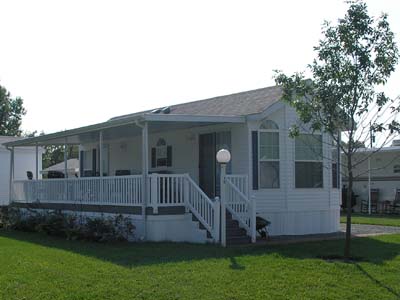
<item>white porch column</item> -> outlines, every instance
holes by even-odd
[[[10,151],[10,167],[9,190],[9,202],[11,202],[14,200],[13,197],[13,189],[14,171],[14,147],[12,147]]]
[[[64,182],[64,200],[67,201],[68,201],[68,184],[66,179],[68,178],[68,174],[67,159],[67,138],[65,138],[64,149],[64,175],[65,173]]]
[[[39,165],[38,150],[38,143],[36,143],[35,149],[35,153],[36,157],[35,155],[36,160],[35,169],[35,179],[38,180],[39,178]]]
[[[147,235],[146,228],[146,210],[148,199],[148,182],[147,184],[148,172],[149,169],[148,164],[148,124],[149,123],[145,122],[142,128],[142,213],[144,224],[144,237],[145,239]]]
[[[99,161],[100,167],[99,165],[100,175],[100,191],[98,196],[99,198],[100,202],[103,202],[104,197],[103,194],[104,189],[103,174],[103,133],[101,130],[99,133]]]
[[[143,195],[143,204],[146,205],[147,203],[147,186],[148,166],[148,123],[146,122],[143,127],[142,130],[142,169],[143,183],[142,181],[143,187],[142,193]]]
[[[65,178],[68,178],[68,174],[67,172],[68,168],[67,163],[67,139],[65,139],[64,148],[64,168]]]
[[[99,167],[100,173],[100,177],[103,177],[103,145],[103,133],[101,130],[99,133],[99,162],[100,166]]]

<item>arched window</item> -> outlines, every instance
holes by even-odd
[[[159,138],[156,144],[157,147],[166,146],[166,142],[163,138]]]
[[[259,133],[259,184],[260,188],[280,188],[280,161],[279,133],[279,127],[274,121],[266,119],[260,124]]]
[[[268,120],[265,120],[261,123],[260,128],[260,129],[267,130],[278,130],[279,128],[278,126],[274,121],[270,120],[266,119]]]

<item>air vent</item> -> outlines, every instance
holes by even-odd
[[[156,108],[158,109],[154,109],[154,110],[150,112],[156,114],[157,114],[161,112],[163,110],[160,108]]]
[[[164,107],[161,111],[163,112],[161,113],[168,114],[170,113],[170,107]]]

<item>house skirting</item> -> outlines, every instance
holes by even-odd
[[[56,210],[64,211],[83,212],[106,213],[123,214],[138,215],[142,215],[142,206],[129,206],[107,205],[99,205],[77,204],[55,203],[47,203],[43,202],[37,203],[27,203],[15,202],[11,205],[14,207],[23,208],[37,209]],[[170,206],[168,207],[158,207],[158,214],[155,214],[152,207],[146,207],[146,215],[179,215],[185,213],[185,206]]]
[[[114,217],[121,214],[129,218],[136,228],[134,234],[131,239],[138,241],[150,241],[159,242],[163,241],[180,242],[201,243],[212,242],[207,235],[207,231],[200,228],[199,222],[193,219],[192,214],[185,212],[185,208],[182,206],[160,207],[155,215],[152,207],[146,208],[146,218],[143,218],[141,207],[137,207],[96,205],[84,205],[51,203],[13,203],[12,207],[17,207],[22,209],[29,213],[33,211],[41,212],[59,210],[66,214],[73,214],[78,216],[99,217]]]
[[[305,235],[309,234],[332,233],[340,231],[340,209],[333,209],[331,210],[303,211],[270,212],[260,213],[258,215],[270,221],[269,232],[271,236],[278,235]]]

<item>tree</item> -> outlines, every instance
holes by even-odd
[[[399,99],[391,99],[381,90],[394,70],[399,58],[399,53],[393,33],[390,29],[386,13],[377,18],[368,16],[367,5],[362,1],[351,1],[345,16],[335,26],[325,20],[322,31],[323,37],[314,49],[317,54],[316,58],[307,68],[311,74],[311,78],[307,78],[302,71],[289,76],[276,70],[275,80],[277,84],[282,86],[282,99],[294,107],[298,114],[301,122],[308,125],[311,131],[327,132],[339,147],[345,158],[348,175],[346,237],[344,257],[350,259],[351,217],[351,196],[353,185],[353,169],[361,162],[352,160],[357,150],[377,132],[383,133],[385,137],[377,151],[390,140],[394,131],[399,132],[399,124],[394,116],[399,112]],[[298,124],[291,127],[291,135],[296,136],[299,132]],[[341,137],[346,139],[345,143],[340,142]]]
[[[64,146],[50,145],[48,146],[44,146],[45,150],[44,154],[43,155],[43,167],[44,169],[55,164],[59,163],[64,161]],[[78,158],[79,156],[79,147],[74,145],[72,146],[68,146],[67,149],[67,155],[68,159],[74,158]]]
[[[64,161],[64,145],[47,145],[43,147],[45,151],[42,158],[42,164],[43,170],[51,166],[59,163]],[[79,158],[79,147],[76,145],[67,146],[67,159],[75,158]],[[23,132],[23,136],[27,138],[45,135],[45,131],[41,131],[39,134],[36,130],[31,132],[27,131]]]
[[[20,136],[22,132],[20,128],[21,124],[22,116],[26,114],[26,112],[23,106],[23,101],[21,97],[12,98],[9,92],[5,88],[0,85],[0,135],[11,136]]]

